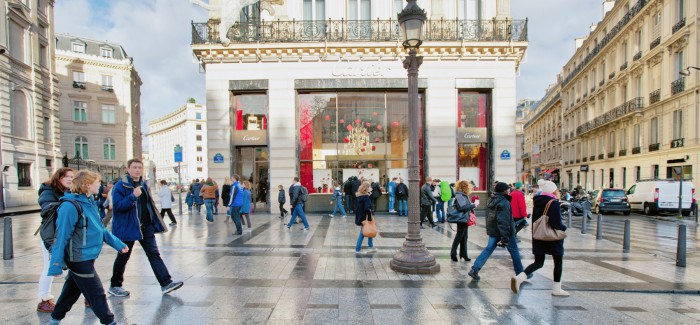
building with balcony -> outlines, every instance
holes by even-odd
[[[56,52],[56,69],[58,80],[62,151],[69,158],[78,158],[106,166],[122,166],[131,158],[142,156],[140,113],[140,90],[142,82],[133,62],[133,58],[129,57],[121,45],[64,34],[56,34],[55,40]]]
[[[629,188],[636,180],[655,178],[676,178],[681,171],[685,179],[698,179],[700,138],[698,131],[699,77],[697,71],[685,70],[689,66],[698,66],[698,2],[685,0],[658,1],[652,0],[629,0],[617,2],[585,40],[564,67],[562,73],[561,90],[564,124],[564,166],[563,187],[570,188],[580,185],[588,189],[596,189],[604,187]]]
[[[5,204],[0,204],[0,209],[25,205],[35,205],[39,187],[60,164],[60,153],[57,80],[54,57],[54,27],[53,20],[54,0],[39,0],[37,1],[0,1],[0,30],[3,34],[0,38],[0,77],[0,165],[2,169],[0,176],[0,200]]]
[[[195,179],[205,179],[208,175],[208,159],[214,159],[215,155],[207,158],[206,154],[208,146],[207,137],[207,112],[205,104],[188,103],[177,110],[162,117],[149,121],[147,133],[149,158],[155,165],[158,180],[164,180],[177,183],[178,177],[177,170],[178,164],[174,160],[174,149],[178,144],[182,149],[182,158],[180,175],[182,183],[188,184]],[[225,162],[217,160],[217,165]]]
[[[192,50],[206,71],[209,174],[217,179],[236,173],[256,184],[289,185],[296,175],[312,194],[307,209],[314,211],[326,210],[332,182],[358,176],[383,182],[394,177],[407,179],[408,119],[407,73],[401,62],[407,55],[396,16],[405,7],[406,1],[349,0],[333,1],[316,0],[294,1],[266,1],[243,8],[231,18],[216,11],[222,1],[211,0],[209,21],[192,25]],[[423,30],[423,42],[418,54],[423,56],[418,83],[424,125],[420,148],[421,173],[449,181],[468,179],[477,183],[477,192],[486,190],[495,179],[511,182],[516,180],[516,161],[510,154],[516,152],[515,121],[515,76],[527,46],[527,20],[512,19],[509,0],[424,0],[419,3],[429,14]],[[210,158],[220,152],[228,163],[215,165]]]
[[[516,173],[517,179],[524,183],[525,183],[525,170],[523,162],[524,146],[525,142],[524,131],[524,125],[527,120],[527,116],[532,108],[536,103],[535,101],[528,99],[521,99],[516,107],[516,119],[515,123],[516,141],[517,148],[516,149]]]
[[[549,179],[560,185],[560,180],[562,165],[562,144],[564,140],[562,128],[562,109],[560,91],[560,83],[558,82],[548,87],[543,98],[534,104],[524,126],[524,149],[523,166],[525,170],[522,181],[526,184],[536,184],[538,179]]]

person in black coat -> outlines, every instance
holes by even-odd
[[[398,183],[396,189],[396,196],[398,203],[398,216],[407,216],[408,212],[408,205],[407,201],[409,193],[408,188],[403,182],[403,178],[399,178]]]
[[[222,187],[221,193],[221,197],[223,205],[228,208],[231,194],[231,186],[232,182],[230,178],[229,177],[225,177],[224,183]]]
[[[371,192],[370,196],[371,200],[372,208],[373,211],[376,211],[378,198],[382,195],[381,189],[379,184],[370,179],[371,187]]]
[[[284,188],[282,185],[278,185],[278,192],[279,190],[278,196],[278,200],[280,212],[280,218],[284,219],[288,213],[288,212],[284,207],[285,202],[286,204],[286,197],[285,193]]]
[[[362,182],[355,176],[353,176],[351,190],[350,195],[351,193],[351,198],[352,200],[351,205],[353,212],[355,211],[357,203],[357,199],[356,194]]]
[[[522,272],[511,279],[511,287],[514,293],[518,293],[520,289],[520,285],[537,270],[543,267],[545,259],[545,255],[551,255],[554,261],[553,284],[552,295],[557,296],[568,296],[569,293],[561,289],[561,279],[563,271],[564,240],[554,241],[547,241],[537,240],[532,238],[532,250],[536,260]],[[556,186],[553,182],[546,180],[541,180],[537,183],[542,190],[542,194],[534,197],[533,201],[532,222],[533,224],[546,213],[548,217],[548,223],[551,228],[558,230],[566,231],[567,227],[562,222],[559,198],[559,192]],[[551,202],[549,208],[546,206]]]
[[[371,185],[370,182],[364,182],[359,187],[356,195],[357,199],[357,204],[355,212],[355,224],[361,227],[356,245],[356,254],[361,254],[361,248],[364,238],[362,230],[362,222],[366,220],[373,220],[373,211],[371,207],[370,190]],[[370,251],[376,251],[373,244],[373,238],[368,238],[368,246]]]
[[[352,190],[353,184],[352,179],[353,181],[353,177],[349,177],[347,181],[345,182],[343,186],[343,190],[345,197],[345,209],[347,213],[354,213],[354,205],[353,203],[355,199],[355,194]]]

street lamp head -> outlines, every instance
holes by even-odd
[[[684,70],[686,71],[681,70],[680,72],[679,70],[679,74],[682,76],[690,76],[690,69],[689,67]]]
[[[422,36],[423,25],[427,16],[425,10],[421,9],[416,3],[416,0],[408,0],[408,5],[396,16],[400,25],[403,38],[404,39],[403,44],[404,48],[411,49],[418,49],[422,43],[421,35]]]

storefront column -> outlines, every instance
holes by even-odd
[[[454,78],[448,79],[439,79],[435,78],[430,80],[430,85],[426,92],[425,125],[426,131],[425,158],[428,163],[428,168],[425,176],[429,176],[452,183],[456,181],[457,177],[457,168],[455,168],[457,160],[457,147],[455,138],[456,134],[455,128],[457,124],[457,110],[455,106],[457,102]]]
[[[274,216],[279,210],[277,185],[283,185],[287,198],[285,206],[289,206],[289,195],[288,190],[293,181],[293,177],[298,176],[297,166],[299,159],[297,155],[297,142],[298,137],[296,111],[296,102],[294,84],[294,79],[270,79],[269,84],[268,96],[269,110],[269,125],[268,129],[269,143],[270,207],[270,211]]]
[[[493,90],[492,98],[493,104],[492,134],[494,147],[493,156],[494,180],[508,183],[512,183],[516,181],[516,159],[515,155],[516,149],[515,124],[516,104],[516,84],[514,76],[510,76],[497,79],[496,86]],[[505,156],[505,150],[510,154]]]
[[[206,83],[207,131],[207,143],[206,154],[204,158],[207,166],[208,177],[210,177],[222,186],[225,177],[232,175],[231,170],[231,135],[230,102],[229,79],[226,75],[225,71],[208,71]],[[213,163],[213,157],[218,153],[222,154],[224,158],[224,163]],[[216,70],[222,65],[213,65],[209,70]],[[189,184],[190,179],[183,179],[182,181]]]

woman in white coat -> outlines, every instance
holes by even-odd
[[[161,217],[164,217],[167,211],[168,216],[171,221],[170,226],[174,226],[178,224],[173,214],[172,209],[172,203],[174,199],[172,192],[167,185],[167,183],[165,180],[161,180],[160,183],[161,187],[157,194],[160,199],[161,208],[160,213]]]

